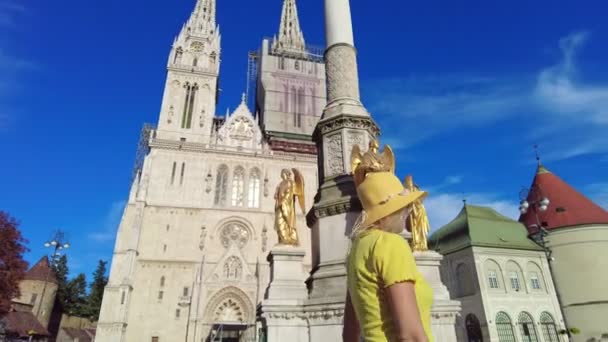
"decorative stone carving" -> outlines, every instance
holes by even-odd
[[[373,136],[376,137],[380,134],[380,130],[371,118],[360,117],[350,116],[341,116],[341,117],[319,123],[318,126],[319,133],[323,135],[342,129],[349,129],[370,130]]]
[[[345,98],[359,101],[360,95],[359,90],[357,70],[356,51],[352,46],[346,45],[334,45],[326,51],[326,55],[327,93],[327,101],[329,103],[336,99]]]
[[[266,252],[267,248],[267,242],[268,238],[267,233],[268,229],[267,229],[266,225],[264,225],[262,231],[262,252]]]
[[[255,311],[254,307],[246,293],[234,286],[229,286],[222,289],[213,295],[209,301],[206,309],[204,320],[208,322],[225,322],[223,323],[232,322],[252,322],[254,318],[253,316]]]
[[[269,189],[268,185],[269,181],[268,176],[268,174],[267,171],[264,180],[264,197],[268,197],[269,193]]]
[[[240,279],[243,273],[243,266],[241,260],[235,256],[231,256],[224,262],[224,266],[223,268],[224,274],[223,274],[226,279],[232,280],[236,280]]]
[[[234,119],[231,123],[230,130],[230,138],[237,140],[250,140],[253,138],[254,130],[254,123],[246,117],[239,117]]]
[[[231,244],[236,244],[238,248],[243,248],[248,242],[250,238],[249,233],[247,229],[241,225],[237,223],[231,223],[225,227],[221,230],[220,237],[222,244],[225,248],[229,248]]]
[[[200,240],[199,244],[199,248],[202,252],[204,250],[207,233],[206,228],[204,225],[201,229]]]
[[[204,190],[208,193],[210,193],[212,191],[213,177],[211,169],[209,169],[207,175],[205,179],[206,185],[206,189]]]
[[[325,165],[326,176],[331,176],[338,175],[344,173],[344,164],[342,144],[342,135],[339,133],[327,137],[325,141]]]

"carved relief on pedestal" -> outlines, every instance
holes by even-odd
[[[339,175],[344,173],[344,162],[342,141],[342,137],[341,133],[337,133],[324,138],[325,140],[324,147],[325,145],[325,172],[326,176],[332,176]]]
[[[200,239],[199,244],[199,248],[202,252],[204,250],[206,239],[207,233],[206,228],[204,225],[201,229]]]
[[[357,145],[361,148],[363,149],[367,144],[366,140],[365,133],[360,131],[348,131],[347,134],[347,145],[345,151],[348,153],[353,150],[353,146]],[[346,160],[350,159],[350,156],[345,156]],[[350,168],[350,165],[347,165],[347,167]],[[349,169],[348,172],[352,171]]]
[[[346,45],[335,45],[326,51],[327,96],[328,102],[341,98],[350,98],[358,101],[360,97],[359,92],[357,69],[356,53],[353,47]]]
[[[267,242],[268,238],[267,233],[268,229],[267,229],[266,225],[264,225],[262,231],[262,252],[266,252],[267,248]]]

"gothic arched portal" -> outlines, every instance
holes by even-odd
[[[233,286],[229,286],[218,291],[208,302],[205,314],[205,321],[212,324],[246,324],[252,322],[255,318],[253,305],[247,295],[241,290]]]

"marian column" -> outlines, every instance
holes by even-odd
[[[326,47],[325,56],[327,84],[327,104],[313,136],[318,148],[319,187],[313,208],[307,216],[308,225],[312,230],[312,247],[313,271],[309,280],[310,286],[310,293],[304,309],[309,317],[309,333],[312,341],[326,341],[341,340],[344,303],[346,292],[346,276],[345,259],[350,239],[351,229],[361,210],[354,183],[350,173],[350,154],[355,144],[363,148],[367,147],[371,139],[376,139],[380,131],[360,101],[356,53],[353,36],[349,0],[325,0]]]

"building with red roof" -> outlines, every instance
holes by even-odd
[[[536,173],[526,200],[522,205],[525,209],[518,220],[525,225],[531,237],[545,245],[555,285],[562,307],[568,328],[579,330],[581,334],[573,335],[573,341],[582,341],[599,340],[608,335],[608,292],[606,288],[608,281],[608,221],[608,212],[539,163]],[[548,200],[542,206],[544,197]]]

